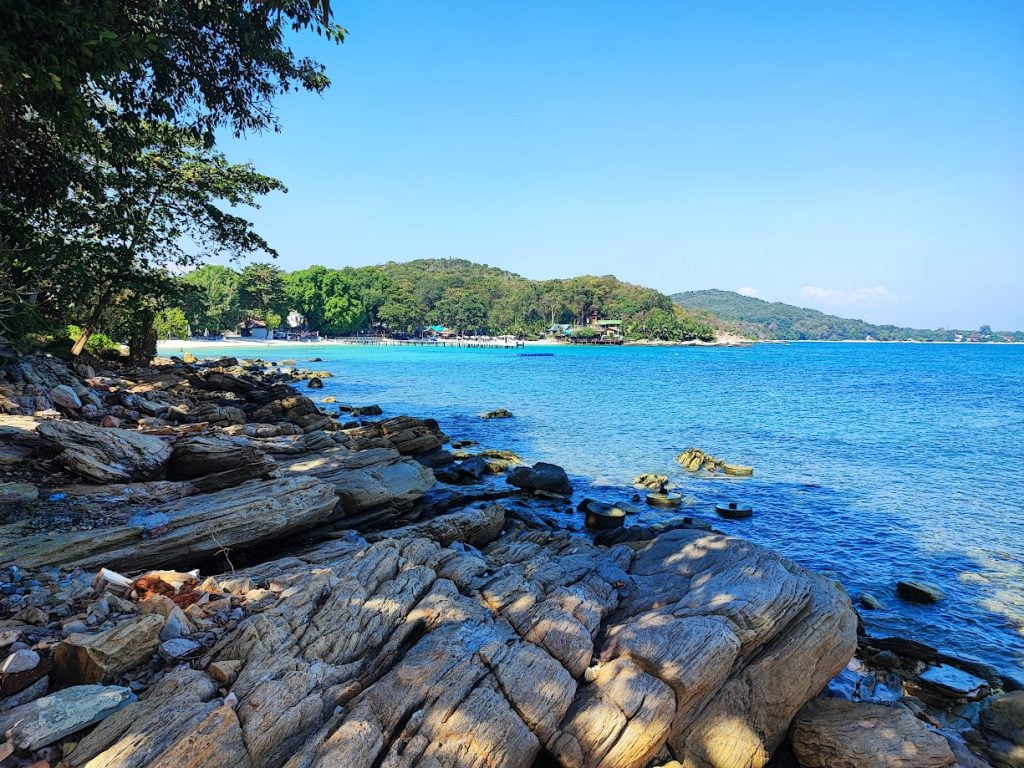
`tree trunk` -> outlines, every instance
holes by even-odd
[[[73,346],[70,353],[72,357],[78,357],[83,352],[90,337],[97,329],[108,304],[111,298],[112,289],[108,286],[102,293],[89,319],[83,327],[81,334]]]
[[[146,366],[156,355],[156,332],[154,328],[155,316],[155,310],[142,310],[138,316],[138,325],[134,328],[129,340],[129,360],[134,365]]]

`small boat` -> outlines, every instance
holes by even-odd
[[[612,504],[585,499],[577,508],[585,513],[585,526],[593,529],[610,529],[624,526],[626,511]]]
[[[721,516],[728,519],[743,519],[751,517],[753,513],[752,507],[739,506],[736,502],[731,502],[727,504],[719,504],[715,506],[715,511]]]
[[[683,496],[679,493],[650,493],[646,495],[646,500],[649,505],[658,507],[673,508],[680,506]]]

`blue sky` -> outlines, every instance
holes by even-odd
[[[360,265],[424,257],[463,257],[538,278],[608,273],[669,292],[717,286],[869,320],[921,326],[1024,328],[1024,3],[1016,1],[784,2],[438,2],[333,0],[334,13],[351,35],[336,48],[308,35],[296,36],[294,47],[325,62],[334,85],[325,95],[293,94],[279,100],[282,133],[223,140],[226,152],[286,181],[290,193],[270,197],[254,216],[260,230],[279,249],[281,267]]]

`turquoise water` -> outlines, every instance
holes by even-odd
[[[854,594],[865,589],[883,600],[887,610],[864,613],[871,633],[904,635],[991,663],[1020,679],[1024,673],[1024,346],[836,344],[820,343],[724,348],[553,348],[553,357],[519,357],[515,351],[349,347],[278,347],[251,352],[335,373],[321,393],[355,405],[380,404],[387,414],[434,415],[449,435],[516,451],[531,461],[548,460],[566,467],[581,494],[614,501],[632,496],[631,477],[646,471],[668,474],[692,503],[682,513],[712,518],[717,526],[775,548],[801,564],[834,575]],[[695,478],[676,465],[674,455],[691,445],[756,469],[751,479]],[[896,598],[893,584],[902,577],[938,583],[948,595],[937,607],[915,607]],[[747,501],[757,510],[753,519],[733,522],[717,519],[711,506],[721,500]],[[515,419],[483,421],[476,414],[499,406],[511,409]],[[304,365],[315,354],[325,362]]]

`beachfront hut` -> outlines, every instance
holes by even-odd
[[[546,334],[549,336],[557,338],[571,335],[572,328],[571,324],[553,324],[547,329]]]

